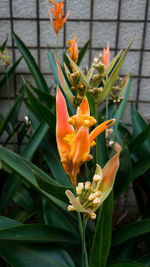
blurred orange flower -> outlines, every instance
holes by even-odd
[[[69,48],[68,49],[70,53],[70,58],[76,63],[77,63],[78,57],[78,49],[76,35],[75,35],[73,39],[74,40],[68,40],[68,45],[71,47]]]
[[[54,16],[54,20],[53,20],[50,8],[48,7],[49,14],[51,23],[53,28],[57,35],[58,35],[59,31],[61,30],[69,15],[70,11],[68,11],[66,16],[64,19],[63,13],[63,9],[62,11],[63,5],[63,1],[58,3],[58,4],[54,1],[53,0],[49,0],[49,2],[55,6],[55,9],[52,8],[52,11]]]
[[[106,69],[108,68],[110,60],[110,53],[109,42],[107,45],[107,49],[104,48],[103,51],[103,57],[101,57],[101,59],[103,63],[104,64]]]
[[[57,90],[56,101],[56,109],[57,119],[56,132],[57,144],[62,164],[66,172],[70,177],[73,184],[76,185],[77,179],[77,174],[79,173],[80,167],[84,162],[88,161],[93,157],[90,154],[90,147],[96,144],[95,143],[94,139],[102,132],[109,127],[114,124],[115,120],[113,119],[106,121],[99,125],[89,134],[89,128],[94,125],[96,121],[94,117],[90,116],[90,111],[88,102],[86,97],[84,97],[80,105],[77,109],[77,114],[71,117],[69,117],[65,100],[58,86]]]

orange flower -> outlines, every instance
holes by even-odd
[[[48,7],[49,14],[51,23],[53,28],[57,35],[58,35],[59,32],[63,26],[67,19],[69,15],[70,11],[68,11],[66,16],[64,19],[63,14],[63,9],[62,11],[63,5],[63,1],[58,3],[58,4],[54,1],[53,0],[49,0],[49,2],[55,6],[55,9],[52,8],[52,11],[54,16],[54,20],[53,20],[50,8]]]
[[[70,53],[70,58],[76,63],[77,63],[78,57],[78,49],[76,35],[75,35],[73,39],[74,40],[68,40],[68,45],[71,47],[69,48],[68,49]]]
[[[107,45],[107,49],[104,48],[103,51],[103,57],[101,57],[101,59],[106,68],[107,69],[109,65],[110,59],[110,55],[109,42]]]
[[[88,102],[86,97],[84,97],[80,105],[77,109],[77,114],[71,117],[69,117],[67,109],[65,100],[58,86],[57,90],[56,101],[56,109],[57,119],[56,132],[57,144],[62,164],[66,172],[70,177],[73,184],[76,185],[77,177],[78,172],[79,174],[80,167],[84,162],[89,161],[92,157],[90,154],[90,147],[96,144],[95,143],[94,139],[103,131],[109,127],[114,124],[115,120],[113,119],[107,121],[103,123],[98,126],[89,134],[89,128],[94,125],[96,121],[94,117],[90,116],[90,111]]]

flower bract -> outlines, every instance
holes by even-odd
[[[80,167],[83,163],[92,159],[92,155],[90,153],[90,147],[96,144],[95,143],[94,139],[102,132],[109,127],[114,124],[115,120],[113,119],[106,121],[99,125],[90,133],[89,132],[90,127],[96,124],[96,121],[94,117],[90,116],[90,111],[88,102],[86,97],[84,97],[79,107],[78,106],[76,115],[69,117],[65,100],[58,86],[57,90],[56,101],[56,114],[57,116],[56,135],[58,149],[62,164],[64,168],[66,173],[69,175],[73,185],[76,185],[77,179],[77,174],[79,173]]]

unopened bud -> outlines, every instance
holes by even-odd
[[[91,215],[89,215],[92,220],[95,220],[96,219],[96,215],[93,211],[92,213],[89,214]]]
[[[89,190],[91,187],[91,182],[90,181],[86,181],[85,184],[85,190]]]
[[[77,195],[83,194],[82,193],[82,189],[79,185],[78,187],[77,185],[76,190]]]
[[[100,197],[102,193],[99,189],[98,191],[95,192],[96,197]]]
[[[96,198],[93,200],[93,204],[100,204],[100,198]]]
[[[91,201],[95,199],[96,197],[97,196],[93,193],[90,194],[88,199]]]
[[[97,182],[101,179],[100,175],[96,175],[96,173],[93,178],[94,183],[95,182]]]
[[[74,206],[70,205],[68,205],[68,211],[71,212],[69,211],[74,211],[75,210]]]
[[[79,182],[78,185],[80,188],[84,189],[84,183],[83,182]]]

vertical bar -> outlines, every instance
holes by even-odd
[[[94,0],[91,0],[90,16],[90,23],[89,34],[89,38],[91,38],[91,41],[89,47],[89,68],[91,64],[92,54],[92,40],[93,26],[93,16],[94,4]]]
[[[145,42],[146,34],[146,30],[147,24],[148,14],[149,0],[147,0],[145,6],[145,17],[143,31],[143,35],[141,47],[140,58],[139,68],[138,77],[137,91],[136,102],[136,107],[138,110],[139,98],[140,92],[141,76],[142,70],[142,66],[144,51]]]
[[[36,10],[37,24],[37,46],[38,60],[38,64],[39,68],[41,68],[41,64],[40,51],[40,27],[39,12],[39,0],[36,0]]]
[[[11,29],[11,33],[15,32],[14,31],[13,15],[13,7],[12,5],[13,1],[11,0],[9,0],[10,11],[10,15]],[[12,43],[12,51],[13,61],[13,65],[15,62],[15,47],[13,38],[11,35]],[[17,93],[16,79],[16,75],[14,72],[13,76],[14,88],[14,92],[15,98]]]
[[[115,54],[117,54],[118,48],[119,35],[120,25],[120,19],[121,5],[121,0],[119,0],[118,4],[118,8],[117,23],[116,35],[115,48]]]

